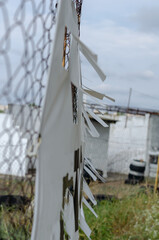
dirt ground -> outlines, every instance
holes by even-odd
[[[154,184],[154,179],[149,179],[148,181],[146,178],[144,183],[137,185],[129,185],[124,183],[127,178],[127,175],[118,174],[114,173],[108,173],[108,177],[106,179],[106,183],[99,183],[98,181],[89,183],[89,186],[91,190],[94,195],[102,194],[115,196],[116,198],[120,199],[125,197],[126,196],[135,194],[138,189],[142,186],[146,186],[148,182],[153,186]]]

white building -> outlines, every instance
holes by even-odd
[[[126,120],[126,115],[114,116],[112,120],[112,115],[104,116],[102,117],[106,122],[109,126],[109,128],[102,127],[99,123],[94,120],[92,120],[96,128],[100,135],[99,139],[91,137],[89,133],[87,133],[86,140],[86,147],[85,151],[86,155],[91,159],[95,167],[103,171],[104,176],[107,176],[107,172],[113,172],[127,174],[129,173],[129,168],[130,164],[133,159],[143,159],[146,163],[146,168],[145,175],[148,175],[152,177],[156,177],[157,165],[157,161],[159,153],[159,116],[155,115],[150,115],[148,114],[144,116],[138,115],[129,115],[127,120],[127,124],[125,124]]]
[[[146,163],[146,175],[155,176],[157,168],[157,162],[159,151],[159,116],[155,115],[150,115],[148,114],[144,116],[138,115],[129,115],[125,127],[126,115],[119,116],[111,114],[112,115],[100,115],[103,121],[107,123],[109,127],[105,128],[99,124],[99,123],[92,119],[91,120],[99,133],[101,137],[97,138],[93,138],[87,131],[85,142],[86,142],[85,149],[85,156],[91,159],[94,166],[98,169],[103,171],[103,175],[106,177],[108,172],[114,172],[128,174],[130,162],[134,159],[143,159]],[[28,162],[26,155],[26,150],[29,149],[32,143],[30,136],[34,136],[35,131],[38,134],[40,125],[41,111],[35,108],[14,105],[9,107],[9,114],[0,113],[0,174],[11,174],[20,176],[24,176],[28,171],[30,169],[36,168],[35,162]],[[18,114],[22,112],[22,114]]]
[[[85,156],[91,159],[92,162],[95,168],[102,171],[104,177],[107,177],[108,164],[107,157],[108,149],[108,145],[110,130],[109,126],[110,126],[111,123],[115,123],[118,119],[118,116],[111,114],[113,115],[100,115],[102,114],[99,115],[102,120],[105,121],[108,126],[108,127],[104,127],[98,123],[98,122],[93,119],[90,119],[97,130],[100,136],[96,138],[97,137],[92,137],[87,131],[85,138]]]
[[[6,114],[2,113],[0,115],[0,174],[14,175],[19,176],[25,176],[27,168],[26,161],[26,152],[27,140],[21,137],[21,133],[19,129],[19,127],[13,126],[13,123],[12,118],[10,114]]]
[[[129,115],[127,120],[127,124],[125,124],[126,118],[126,116],[120,116],[119,121],[115,124],[111,124],[110,126],[110,130],[108,146],[108,159],[107,157],[108,165],[108,169],[106,169],[110,172],[116,172],[126,174],[129,172],[129,166],[132,160],[135,159],[141,159],[147,162],[148,160],[147,156],[149,135],[149,115],[142,116],[136,115]]]

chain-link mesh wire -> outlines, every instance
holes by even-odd
[[[28,0],[6,1],[0,0],[0,83],[0,239],[29,239],[31,234],[34,208],[35,174],[36,176],[36,149],[40,141],[39,130],[42,108],[44,97],[53,39],[54,37],[54,27],[56,19],[56,14],[58,6],[58,2],[54,0]],[[67,64],[69,56],[69,33],[66,32],[66,48],[64,53],[65,59],[65,67],[68,67]],[[79,23],[80,22],[82,0],[77,0],[73,2],[76,6]],[[76,95],[75,90],[73,85],[72,90],[75,97]],[[75,102],[74,96],[72,101]]]

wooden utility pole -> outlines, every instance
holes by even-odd
[[[127,111],[125,123],[125,129],[127,127],[128,113],[129,108],[130,104],[131,97],[132,93],[132,88],[130,88],[129,93],[128,103],[127,107]]]
[[[65,62],[66,54],[67,40],[67,27],[65,27],[65,31],[64,42],[63,51],[63,55],[62,66],[65,67]]]
[[[157,170],[155,182],[154,192],[156,192],[157,191],[158,183],[159,169],[159,155],[158,157]]]

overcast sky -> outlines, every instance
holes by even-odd
[[[136,106],[142,108],[146,108],[159,109],[159,23],[159,1],[155,0],[135,0],[131,1],[125,0],[101,0],[97,1],[93,0],[83,0],[81,24],[81,38],[94,52],[98,54],[98,58],[99,64],[106,74],[107,78],[105,82],[101,82],[95,71],[91,68],[86,60],[82,57],[82,71],[84,83],[87,86],[95,89],[114,97],[117,105],[127,105],[128,99],[129,89],[132,88],[132,96],[130,106]],[[22,43],[24,43],[22,34],[16,28],[12,33],[12,50],[11,48],[9,58],[13,69],[21,60],[21,49],[23,49]],[[12,1],[8,1],[8,15],[11,24],[13,21],[12,17],[18,4],[22,0],[18,0],[13,3],[17,6],[12,6]],[[0,84],[0,90],[4,86],[5,68],[1,69]],[[1,24],[1,28],[0,37],[6,29],[5,25]],[[6,66],[3,56],[0,55],[0,64]],[[0,13],[0,23],[4,23],[2,18],[2,13]],[[28,13],[30,17],[31,12],[28,8]],[[112,102],[105,101],[109,104]],[[38,27],[40,33],[40,27]],[[16,44],[13,44],[15,40]]]
[[[88,63],[82,57],[83,69],[82,73],[84,77],[84,84],[95,89],[108,94],[116,99],[116,104],[121,105],[127,105],[129,88],[132,88],[131,106],[138,106],[138,107],[159,109],[159,1],[145,0],[136,1],[136,0],[131,1],[125,0],[102,0],[98,1],[92,0],[84,0],[83,3],[81,25],[81,38],[94,52],[98,54],[98,60],[100,65],[108,77],[103,84],[95,73],[90,67]]]

